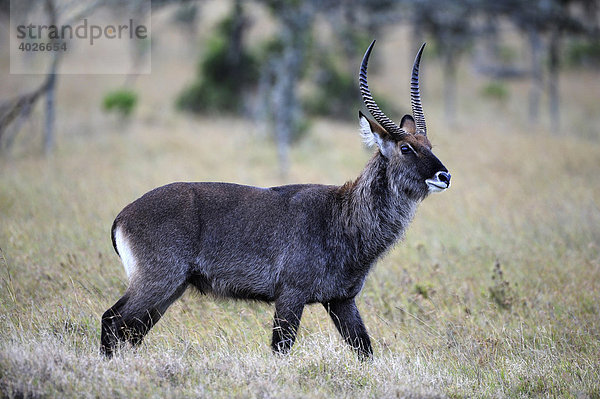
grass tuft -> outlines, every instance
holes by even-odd
[[[504,277],[502,269],[499,261],[496,261],[493,271],[492,279],[493,285],[489,287],[490,297],[501,309],[510,310],[515,300],[515,295],[508,281]]]

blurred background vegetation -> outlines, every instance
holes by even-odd
[[[175,106],[179,111],[200,115],[229,115],[253,119],[277,142],[280,173],[285,175],[289,168],[289,148],[309,130],[314,117],[323,117],[350,120],[361,103],[357,88],[356,70],[363,52],[373,38],[381,39],[379,46],[398,41],[391,32],[401,27],[406,45],[395,48],[393,61],[401,72],[405,70],[421,42],[429,42],[426,52],[427,66],[438,63],[442,72],[442,94],[443,122],[452,126],[466,110],[459,107],[464,97],[479,97],[504,111],[515,105],[525,112],[512,116],[531,126],[543,126],[556,134],[573,126],[561,119],[563,103],[573,101],[560,96],[561,74],[569,70],[599,71],[600,65],[599,4],[594,0],[495,1],[485,0],[459,0],[448,2],[437,0],[300,1],[284,0],[226,1],[216,6],[214,2],[185,0],[154,0],[152,6],[153,13],[170,14],[164,24],[155,26],[152,36],[155,67],[166,57],[176,57],[182,63],[195,63],[195,69],[169,98],[161,98],[163,107]],[[47,79],[28,92],[20,86],[33,86],[33,78],[10,78],[16,90],[5,91],[0,106],[0,146],[7,151],[37,102],[45,96],[44,151],[50,153],[54,144],[55,98],[60,62],[75,62],[67,59],[51,64]],[[56,0],[25,0],[17,8],[20,13],[46,12],[50,22],[60,23],[105,10],[135,12],[135,1],[91,2],[76,14]],[[375,87],[379,104],[392,116],[398,117],[407,110],[398,101],[399,95]],[[174,48],[172,40],[185,41],[185,52],[177,54],[162,49]],[[8,19],[9,2],[0,2],[1,18]],[[594,139],[596,131],[576,128],[574,132]],[[125,89],[135,95],[135,78],[128,77]],[[468,80],[477,79],[481,87],[470,93]],[[378,74],[379,62],[373,61],[370,76]],[[155,73],[153,78],[168,81],[173,76]],[[528,93],[512,94],[525,84]],[[123,115],[133,108],[118,108]],[[375,53],[377,58],[386,57],[380,50]],[[111,99],[106,97],[104,104],[106,110]],[[131,49],[133,58],[140,49]],[[430,97],[428,106],[438,99]],[[179,30],[178,38],[169,36]]]
[[[0,397],[148,397],[149,392],[158,397],[600,397],[600,67],[599,6],[597,1],[380,0],[312,1],[236,0],[162,1],[152,1],[152,39],[129,50],[133,61],[149,50],[152,55],[152,73],[121,75],[55,75],[69,63],[93,63],[82,49],[48,64],[48,75],[10,75],[7,45],[0,46]],[[382,259],[372,272],[357,302],[374,342],[376,361],[361,365],[344,346],[321,306],[308,306],[293,353],[284,359],[271,356],[268,345],[273,308],[261,303],[214,301],[189,293],[171,307],[137,352],[127,351],[109,363],[98,357],[100,315],[123,294],[127,280],[109,239],[111,222],[125,205],[152,188],[174,181],[225,181],[263,186],[304,182],[340,184],[357,176],[374,151],[361,147],[356,114],[361,105],[356,74],[363,54],[371,39],[378,39],[369,66],[369,84],[381,108],[396,121],[410,111],[409,90],[410,69],[420,43],[427,42],[421,68],[423,105],[434,151],[454,175],[452,188],[423,202],[405,240]],[[100,1],[18,0],[22,13],[38,12],[59,23],[98,13],[109,22],[116,15],[136,13],[136,1]],[[9,43],[8,0],[0,0],[0,43]]]

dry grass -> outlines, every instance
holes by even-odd
[[[424,98],[434,150],[453,173],[453,188],[424,201],[404,242],[384,258],[370,275],[358,302],[375,345],[375,361],[362,364],[343,346],[321,306],[309,307],[303,319],[299,339],[289,357],[273,357],[268,346],[272,307],[258,303],[216,301],[189,292],[169,310],[138,351],[127,350],[108,363],[98,356],[100,315],[119,298],[125,287],[125,275],[111,246],[109,232],[112,220],[123,206],[151,188],[176,180],[221,180],[266,186],[283,183],[277,175],[275,148],[250,122],[216,117],[190,120],[168,109],[182,79],[171,85],[168,77],[193,72],[193,62],[182,66],[177,57],[153,66],[153,76],[139,78],[142,105],[134,120],[125,128],[99,113],[100,98],[107,87],[119,85],[119,79],[104,77],[63,77],[60,89],[59,147],[53,157],[41,158],[34,149],[36,124],[28,125],[16,150],[0,159],[0,392],[7,397],[454,397],[600,397],[600,145],[588,132],[599,132],[598,119],[580,117],[598,104],[594,95],[600,88],[597,74],[572,74],[563,96],[578,101],[565,105],[565,129],[556,137],[544,129],[524,127],[519,102],[527,86],[511,85],[514,103],[500,107],[475,98],[480,82],[471,80],[463,89],[462,113],[457,127],[444,126],[437,97],[439,72],[434,65],[428,72],[433,83]],[[370,154],[361,147],[356,125],[317,121],[309,137],[293,150],[293,168],[287,181],[338,183],[357,175]],[[395,73],[388,73],[389,87],[401,86]],[[408,90],[392,97],[403,101]],[[2,77],[17,87],[16,77]]]
[[[145,396],[149,391],[159,396],[292,396],[341,397],[436,396],[598,396],[600,363],[599,288],[600,275],[599,184],[594,166],[600,164],[600,148],[596,143],[499,132],[435,131],[438,152],[454,173],[453,189],[424,202],[405,241],[383,259],[371,275],[358,302],[375,342],[376,361],[361,365],[341,343],[321,307],[310,307],[304,318],[298,343],[288,358],[273,357],[268,347],[272,307],[253,303],[218,301],[190,294],[174,305],[137,352],[128,351],[109,363],[98,357],[99,317],[123,292],[125,275],[111,247],[108,230],[118,209],[151,187],[174,180],[225,180],[267,185],[278,183],[273,146],[247,133],[247,122],[213,119],[196,126],[182,120],[167,125],[138,122],[124,134],[110,131],[64,142],[52,159],[24,156],[3,159],[0,183],[2,263],[0,367],[2,390],[9,396]],[[333,182],[355,175],[369,155],[361,148],[354,126],[319,122],[312,135],[294,151],[293,180]]]

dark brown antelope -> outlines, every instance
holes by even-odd
[[[365,141],[379,148],[358,178],[341,186],[302,184],[263,188],[224,183],[174,183],[152,190],[124,208],[111,226],[113,244],[122,261],[130,283],[126,292],[102,317],[101,351],[109,357],[121,342],[140,343],[144,336],[173,302],[191,285],[203,293],[223,297],[275,302],[272,342],[273,352],[286,353],[292,347],[304,308],[307,304],[322,303],[343,338],[363,358],[372,356],[371,343],[355,302],[368,273],[380,256],[401,238],[414,215],[418,204],[431,192],[443,191],[450,186],[450,173],[431,151],[421,104],[418,75],[423,45],[416,56],[411,78],[411,100],[413,116],[405,115],[398,126],[380,110],[370,92],[367,82],[367,65],[374,41],[365,53],[360,70],[360,89],[365,104],[376,122],[359,112],[360,131]]]

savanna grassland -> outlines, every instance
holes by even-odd
[[[173,99],[196,67],[185,43],[161,47],[160,36],[154,49],[153,75],[139,77],[135,84],[140,94],[140,107],[127,123],[103,114],[99,105],[104,92],[123,83],[123,77],[61,76],[58,106],[58,146],[51,156],[40,156],[40,112],[25,126],[12,152],[0,156],[0,392],[2,397],[498,397],[600,397],[600,121],[598,117],[599,74],[586,71],[565,71],[561,87],[563,102],[562,128],[526,123],[527,82],[511,83],[508,101],[489,101],[479,96],[482,83],[465,64],[461,69],[459,116],[455,127],[443,124],[439,65],[425,55],[427,85],[423,97],[433,149],[453,175],[451,190],[424,200],[406,237],[373,269],[357,302],[374,343],[375,360],[361,364],[344,345],[321,306],[306,308],[296,345],[287,357],[274,356],[269,349],[272,305],[211,299],[190,291],[174,304],[137,350],[125,349],[109,362],[99,356],[100,315],[124,293],[127,279],[110,240],[110,225],[121,208],[153,187],[175,181],[225,181],[264,186],[294,182],[338,184],[355,177],[372,154],[361,145],[356,121],[313,121],[310,133],[292,151],[292,167],[288,178],[279,177],[275,145],[251,121],[215,115],[193,118],[174,112]],[[408,63],[394,64],[395,47],[407,48],[403,32],[392,31],[381,39],[380,69],[371,86],[408,108]],[[27,86],[33,77],[8,76],[8,59],[2,54],[2,97]],[[161,31],[160,17],[153,21],[154,32]]]

